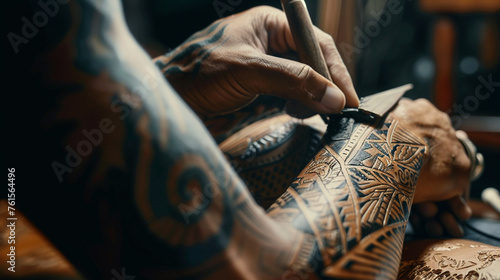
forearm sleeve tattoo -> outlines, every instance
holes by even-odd
[[[41,106],[46,106],[37,140],[47,145],[40,173],[43,182],[51,186],[50,191],[35,185],[25,188],[24,211],[88,279],[112,279],[122,268],[139,279],[224,278],[272,279],[305,273],[344,278],[395,278],[401,251],[401,245],[417,176],[425,150],[425,144],[395,120],[389,120],[377,128],[344,119],[331,125],[317,154],[266,214],[254,201],[244,184],[225,159],[205,127],[186,104],[165,81],[127,31],[123,20],[119,1],[82,0],[69,2],[64,14],[72,26],[66,31],[57,29],[61,36],[40,58],[42,86],[47,94]],[[95,146],[82,150],[82,144],[93,142]],[[76,151],[84,151],[76,163]],[[57,196],[58,203],[46,203]],[[57,212],[58,219],[51,218]]]
[[[407,223],[418,174],[423,162],[426,146],[425,142],[420,138],[415,136],[396,120],[389,119],[378,128],[363,124],[355,123],[352,119],[344,118],[336,121],[329,126],[329,130],[323,139],[322,146],[316,155],[293,182],[286,192],[268,209],[268,215],[280,223],[288,224],[315,238],[313,244],[303,244],[309,250],[308,257],[298,261],[292,271],[296,274],[307,273],[308,269],[320,270],[323,276],[345,279],[395,279],[397,275],[405,230]]]

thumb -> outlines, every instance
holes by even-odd
[[[246,69],[253,78],[245,80],[252,84],[246,87],[255,93],[275,95],[290,100],[287,105],[288,112],[295,116],[304,117],[312,115],[311,110],[318,113],[331,114],[340,112],[344,108],[346,100],[343,92],[333,83],[315,71],[309,66],[298,62],[268,55],[264,55],[250,63],[250,67]]]

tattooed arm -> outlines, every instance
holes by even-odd
[[[45,34],[56,34],[49,45],[44,47],[31,69],[42,79],[41,90],[31,94],[43,97],[38,105],[43,112],[35,137],[37,169],[33,171],[38,182],[20,189],[22,209],[89,279],[110,279],[121,273],[144,279],[187,278],[229,278],[267,279],[316,272],[322,275],[373,275],[372,270],[380,269],[383,277],[391,277],[400,256],[399,247],[425,145],[421,139],[408,132],[396,119],[389,119],[386,126],[378,129],[344,120],[336,131],[332,130],[312,164],[301,173],[288,192],[266,213],[256,205],[245,186],[227,163],[203,125],[183,101],[152,67],[146,55],[131,37],[121,16],[119,1],[71,1],[58,15],[68,29],[48,25]],[[359,264],[372,259],[370,253],[387,255],[386,261],[372,261],[361,269]]]
[[[309,245],[316,254],[314,258],[306,260],[310,267],[320,267],[324,276],[345,279],[396,279],[405,230],[415,190],[418,175],[424,160],[427,147],[425,141],[411,133],[407,126],[391,116],[378,128],[368,125],[356,123],[350,118],[335,119],[329,126],[329,130],[323,139],[323,145],[315,157],[293,182],[290,188],[268,211],[268,215],[280,223],[300,226],[304,232],[314,236],[315,243]],[[291,273],[303,274],[308,271],[294,269]]]
[[[19,205],[28,216],[88,279],[112,279],[124,274],[144,279],[187,278],[234,278],[267,279],[279,276],[289,265],[291,259],[300,251],[301,232],[292,228],[281,227],[266,216],[264,211],[256,205],[245,186],[227,163],[203,125],[172,89],[130,35],[121,14],[120,1],[81,0],[58,6],[59,11],[40,36],[44,44],[34,41],[34,49],[24,49],[23,57],[33,57],[24,76],[35,89],[26,92],[31,110],[24,110],[37,124],[35,129],[26,131],[21,135],[35,139],[28,148],[30,159],[25,161],[22,170],[31,170],[32,183],[18,189]],[[18,145],[15,149],[21,151],[26,147]],[[36,167],[28,169],[26,163]]]
[[[315,237],[315,242],[308,245],[318,252],[310,258],[292,268],[287,274],[304,280],[313,269],[322,271],[321,275],[341,279],[396,279],[404,234],[412,203],[450,200],[451,206],[456,197],[463,196],[468,188],[469,161],[452,128],[448,117],[425,100],[410,101],[403,100],[383,123],[373,126],[358,123],[349,118],[333,119],[316,155],[285,192],[268,211],[268,215],[282,224],[291,225]],[[455,205],[448,214],[463,218],[468,209]]]

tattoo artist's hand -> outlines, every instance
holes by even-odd
[[[334,84],[306,65],[292,60],[278,57],[273,55],[285,55],[296,50],[285,14],[280,10],[269,7],[257,7],[242,13],[217,21],[202,31],[195,34],[175,50],[162,57],[155,58],[168,80],[195,112],[207,116],[217,115],[234,111],[250,103],[260,94],[271,94],[294,101],[288,103],[287,111],[296,117],[307,117],[317,113],[335,113],[340,111],[346,106],[357,107],[359,102],[350,77],[331,37],[315,27],[316,34],[334,81]]]
[[[456,196],[448,200],[440,202],[430,202],[432,201],[418,203],[413,205],[411,213],[410,220],[416,232],[424,236],[439,237],[445,234],[455,237],[462,237],[464,232],[460,222],[468,219],[472,216],[472,211],[465,200],[462,196]]]
[[[458,237],[464,235],[458,221],[470,218],[472,211],[463,198],[467,195],[470,183],[470,161],[462,145],[456,137],[456,133],[465,133],[457,132],[452,128],[450,119],[447,115],[436,108],[427,100],[421,99],[414,101],[403,99],[391,114],[403,121],[418,135],[427,139],[429,148],[427,157],[421,169],[417,183],[411,220],[416,230],[432,236],[440,236],[445,233]]]

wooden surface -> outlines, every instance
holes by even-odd
[[[18,219],[16,222],[15,237],[15,248],[16,260],[15,273],[8,271],[9,264],[6,261],[7,256],[10,246],[7,242],[9,233],[5,224],[7,216],[7,204],[6,200],[0,200],[0,279],[36,279],[40,280],[45,279],[49,280],[58,279],[72,280],[83,279],[76,270],[66,259],[17,209],[16,216]]]
[[[341,13],[343,5],[343,0],[320,0],[318,6],[319,7],[318,12],[318,26],[325,32],[331,35],[337,43],[339,31],[342,13]],[[341,27],[345,28],[344,26]]]
[[[356,19],[356,1],[347,0],[318,0],[318,27],[325,32],[332,36],[335,42],[341,56],[352,78],[355,79],[356,59],[356,53],[352,52],[344,51],[341,46],[347,46],[354,47],[354,28],[357,24]]]
[[[454,54],[456,37],[456,33],[454,24],[449,18],[439,18],[434,27],[434,43],[433,48],[436,67],[435,86],[434,91],[435,95],[434,102],[437,108],[445,112],[451,110],[455,100],[454,97],[454,93],[452,76],[454,64]]]
[[[500,11],[500,1],[496,0],[420,0],[419,2],[421,7],[424,11],[431,12],[439,12],[460,13],[483,12],[491,12]]]

